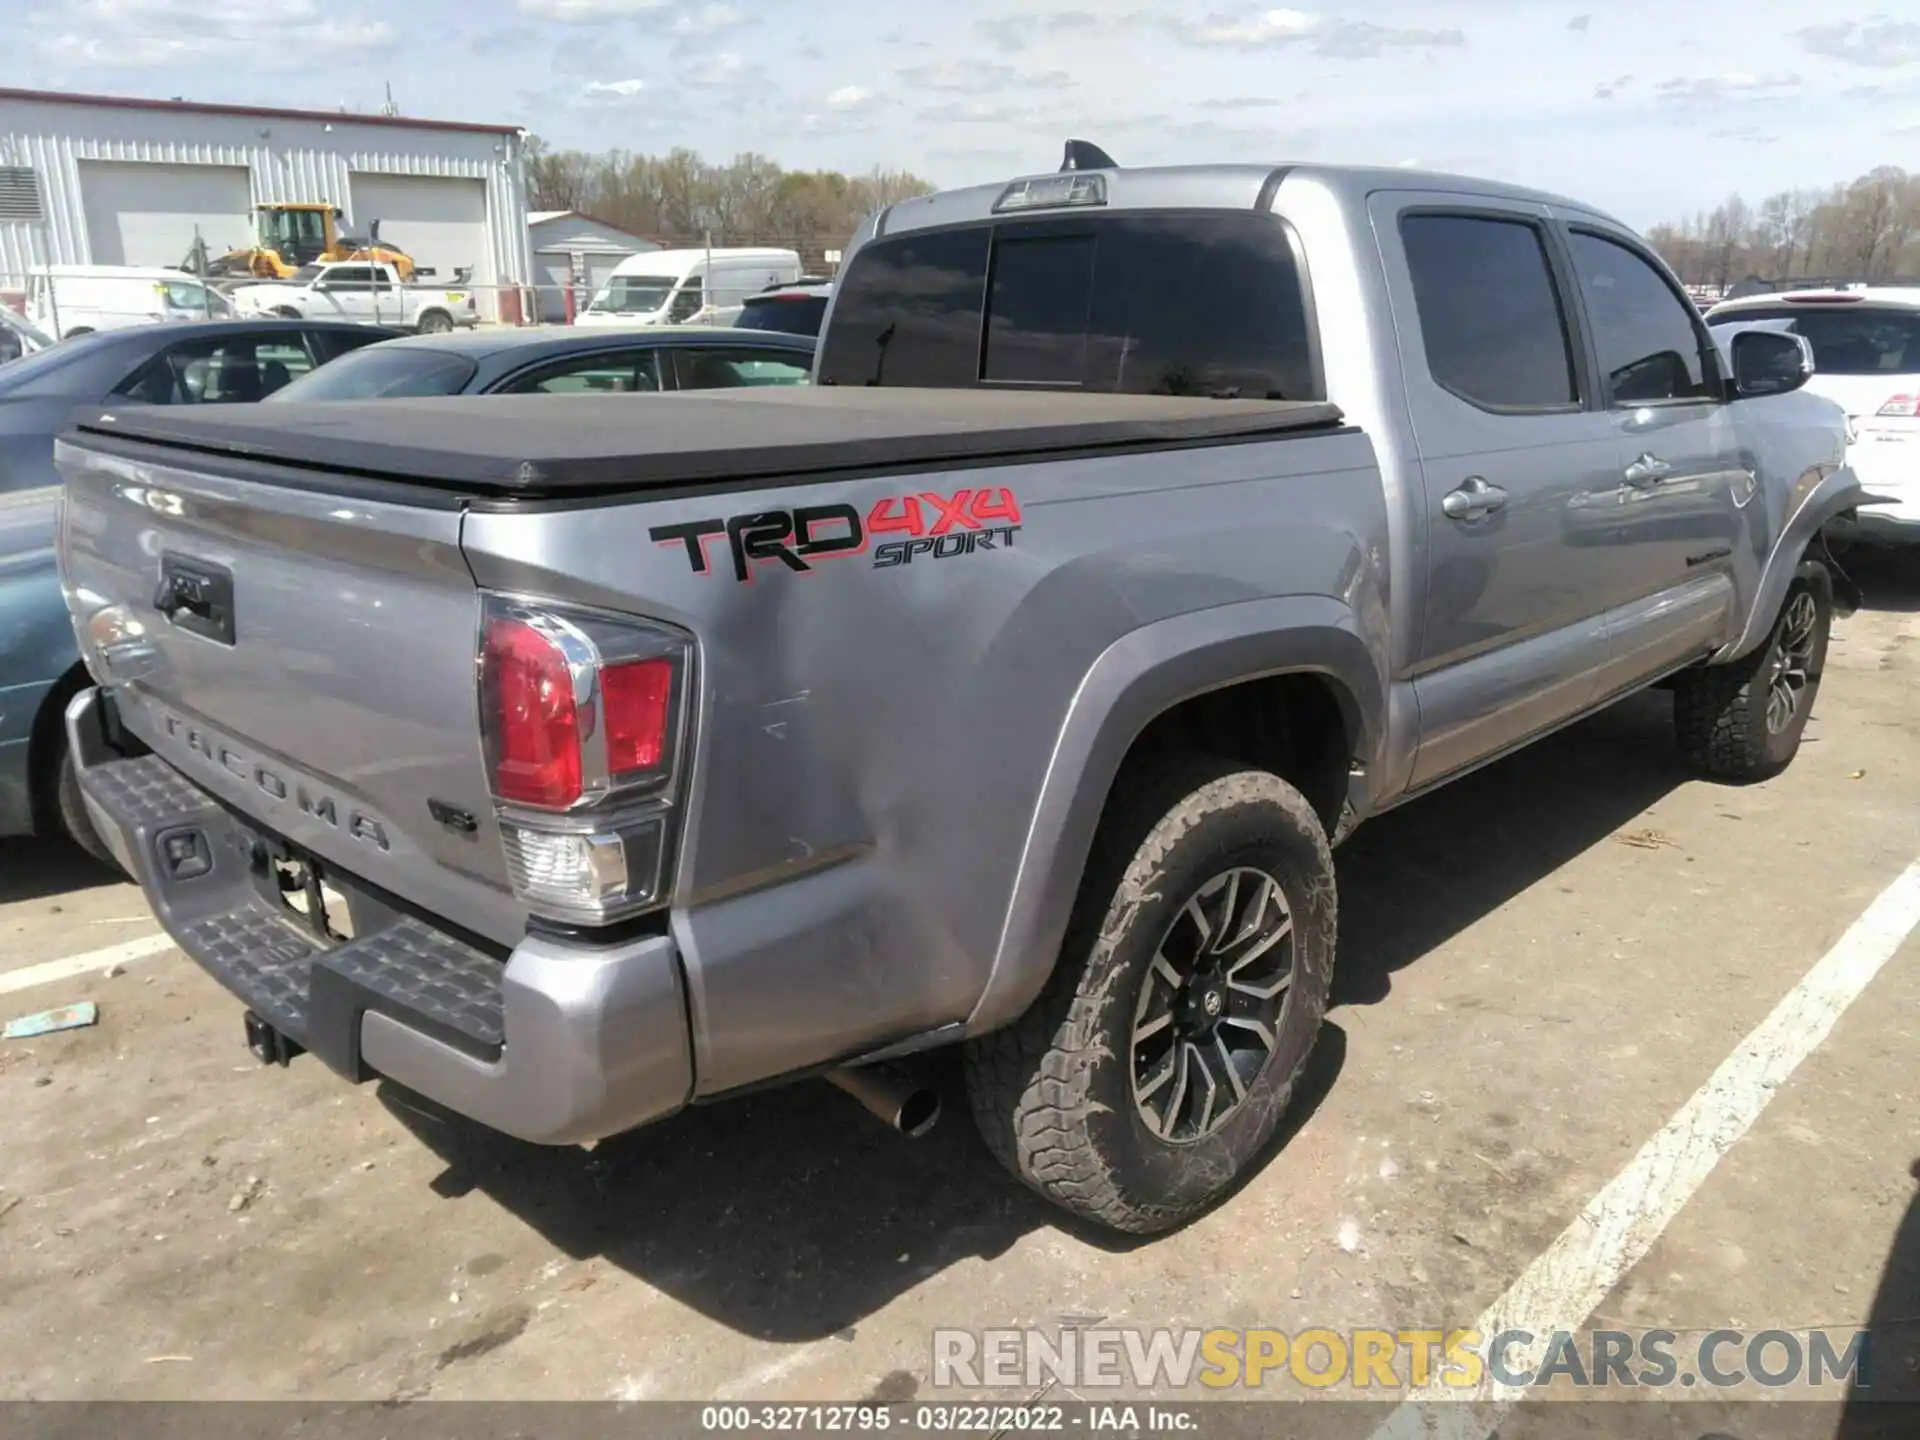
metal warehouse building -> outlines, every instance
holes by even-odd
[[[487,318],[517,319],[520,287],[533,280],[521,132],[517,127],[370,115],[0,89],[0,290],[19,287],[30,269],[43,264],[181,265],[200,236],[214,256],[253,243],[252,205],[264,202],[330,202],[344,210],[346,230],[363,237],[377,219],[382,240],[398,246],[445,281],[465,268]]]

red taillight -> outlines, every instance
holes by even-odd
[[[1920,418],[1920,395],[1898,394],[1890,397],[1876,412],[1880,417],[1907,417]]]
[[[571,671],[559,647],[533,626],[516,618],[493,616],[487,620],[482,659],[482,694],[494,794],[502,800],[555,809],[572,805],[582,794],[581,746]]]
[[[609,665],[601,673],[601,691],[606,728],[607,768],[613,776],[658,769],[665,759],[670,727],[674,664],[667,658],[652,658]]]

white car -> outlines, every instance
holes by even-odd
[[[1706,317],[1715,331],[1731,325],[1764,324],[1806,337],[1813,349],[1816,369],[1805,389],[1838,402],[1846,410],[1850,440],[1846,457],[1868,495],[1880,498],[1860,506],[1853,526],[1836,526],[1838,533],[1889,544],[1920,544],[1920,287],[1861,287],[1839,290],[1789,292],[1755,296],[1718,305]]]
[[[396,269],[389,264],[347,261],[302,265],[290,280],[236,286],[228,296],[242,314],[292,318],[337,319],[410,328],[425,333],[442,333],[479,323],[472,291],[403,284]]]

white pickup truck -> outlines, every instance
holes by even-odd
[[[339,319],[412,328],[424,333],[441,333],[479,323],[472,291],[402,284],[396,268],[386,263],[352,262],[314,263],[299,268],[288,282],[270,281],[236,287],[228,296],[240,314]]]

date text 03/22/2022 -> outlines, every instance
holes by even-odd
[[[1180,1406],[1132,1403],[1065,1405],[1037,1403],[1009,1404],[962,1403],[902,1405],[847,1404],[775,1405],[711,1405],[701,1408],[700,1429],[707,1432],[977,1433],[993,1435],[1049,1432],[1124,1433],[1187,1433],[1198,1429],[1194,1410]]]

